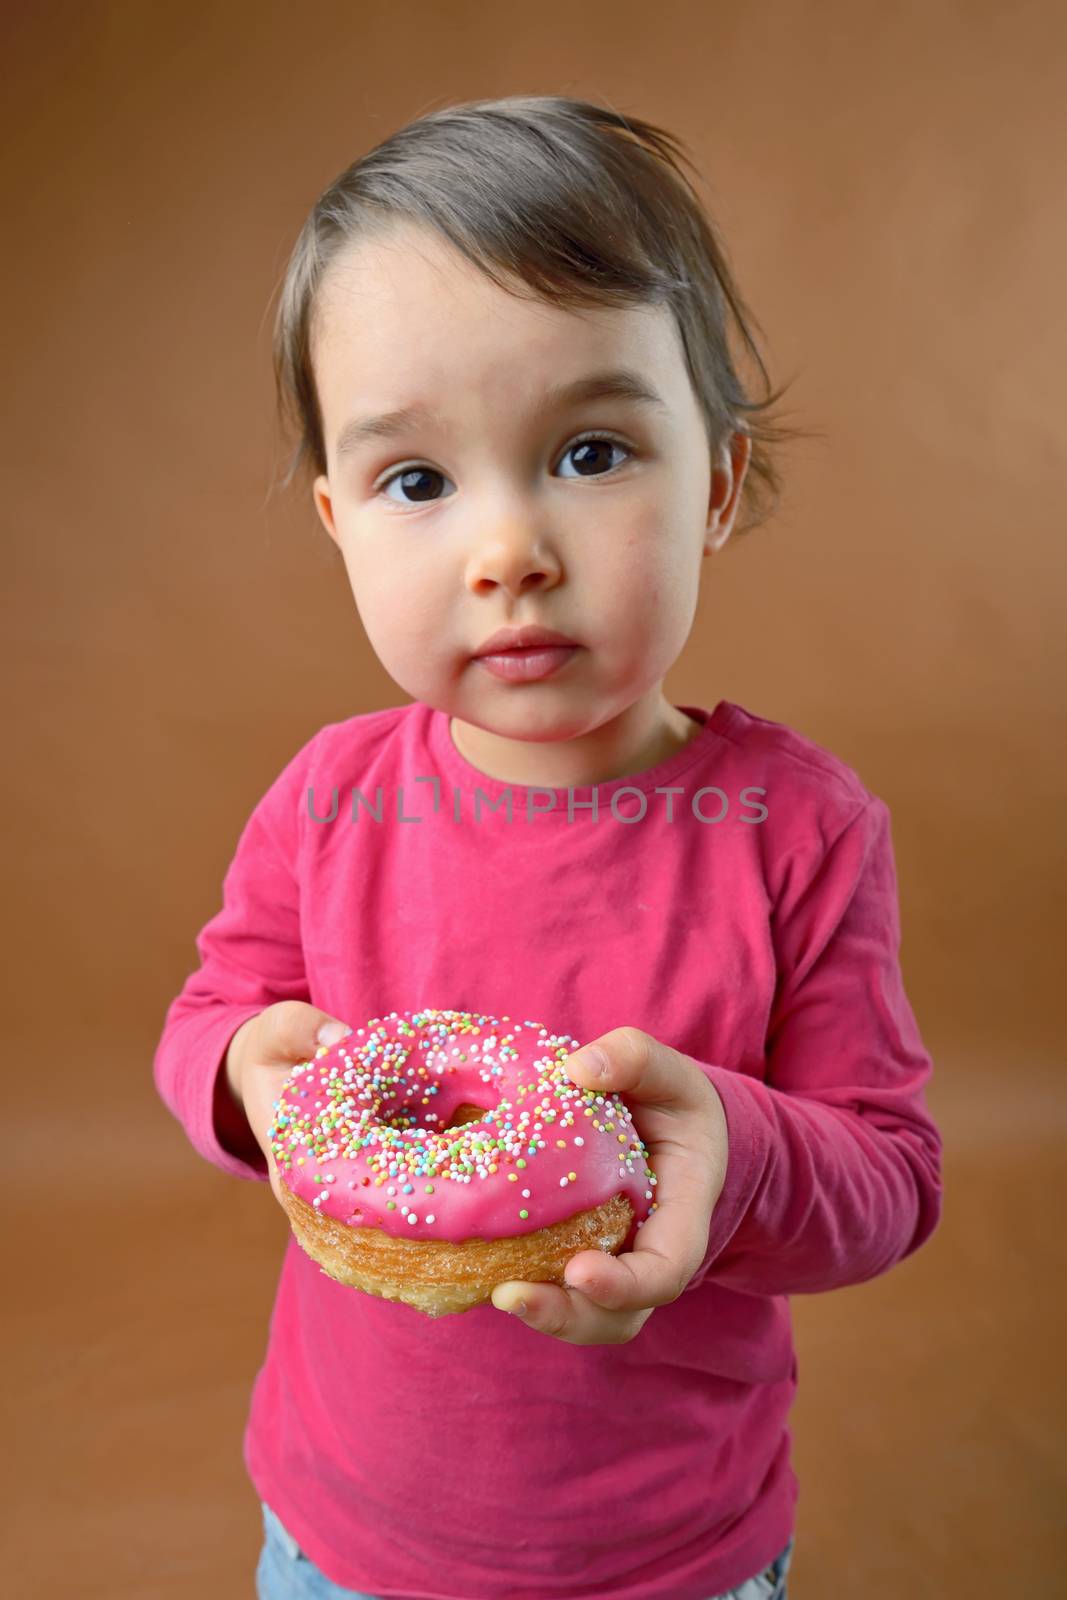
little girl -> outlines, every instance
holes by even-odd
[[[315,509],[341,555],[369,641],[410,703],[329,723],[297,751],[251,813],[224,882],[222,908],[198,935],[200,963],[169,1008],[154,1065],[157,1090],[207,1161],[281,1191],[268,1132],[282,1081],[323,1042],[393,1011],[443,1008],[532,1021],[603,1048],[603,1079],[584,1048],[568,1061],[575,1082],[624,1094],[658,1177],[655,1209],[626,1254],[579,1253],[564,1282],[497,1285],[491,1303],[441,1320],[336,1283],[290,1237],[243,1446],[267,1535],[256,1574],[260,1600],[312,1595],[431,1600],[756,1600],[785,1595],[798,1495],[788,1421],[798,1382],[788,1298],[859,1283],[882,1273],[927,1241],[941,1216],[940,1137],[923,1100],[931,1065],[903,987],[889,810],[845,763],[801,734],[725,700],[675,706],[662,688],[690,633],[706,561],[725,546],[744,501],[752,528],[777,494],[771,402],[748,398],[728,346],[732,323],[767,378],[724,252],[662,129],[573,98],[516,97],[440,109],[403,128],[344,172],[313,206],[287,267],[275,330],[278,390],[297,427]]]

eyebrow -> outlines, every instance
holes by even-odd
[[[621,368],[595,372],[568,383],[554,386],[545,392],[535,412],[540,415],[563,405],[572,405],[598,399],[613,399],[656,408],[668,409],[665,400],[649,382],[633,369]],[[342,428],[337,439],[336,452],[339,461],[356,452],[365,443],[386,439],[426,426],[438,419],[438,414],[426,405],[414,405],[377,415],[349,420]]]

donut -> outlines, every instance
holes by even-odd
[[[514,1279],[562,1284],[565,1265],[576,1253],[593,1247],[617,1255],[654,1210],[655,1175],[626,1105],[617,1095],[584,1090],[569,1078],[563,1064],[580,1042],[536,1023],[454,1010],[426,1009],[377,1017],[293,1068],[275,1104],[270,1139],[284,1208],[298,1244],[330,1278],[369,1294],[404,1303],[431,1317],[459,1313],[489,1301],[495,1284]]]

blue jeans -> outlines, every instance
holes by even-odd
[[[307,1557],[273,1511],[265,1502],[261,1502],[265,1537],[255,1575],[257,1600],[379,1600],[374,1596],[334,1584]],[[786,1575],[793,1554],[794,1536],[776,1558],[761,1574],[747,1580],[726,1595],[711,1597],[711,1600],[787,1600]]]

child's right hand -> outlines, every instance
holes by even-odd
[[[225,1068],[228,1085],[238,1104],[243,1106],[250,1129],[267,1159],[270,1186],[281,1205],[280,1179],[272,1151],[269,1132],[283,1085],[297,1063],[313,1059],[322,1043],[334,1044],[353,1030],[349,1026],[316,1007],[300,1001],[283,1001],[271,1005],[247,1020],[235,1031],[227,1051]],[[325,1028],[332,1030],[320,1038],[320,1030]]]

